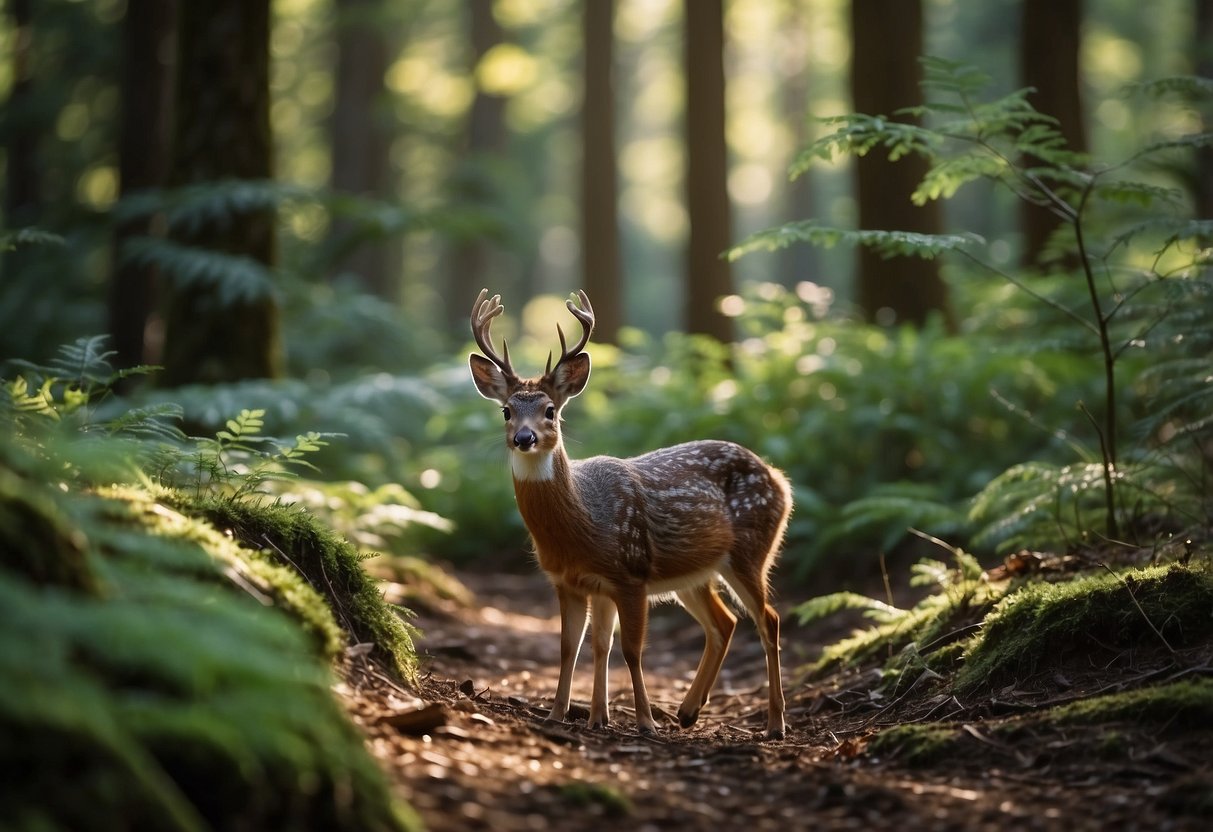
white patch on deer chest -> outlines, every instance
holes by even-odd
[[[528,452],[510,451],[510,458],[511,469],[514,479],[527,482],[551,481],[554,476],[553,454],[549,452]]]

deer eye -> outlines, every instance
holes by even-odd
[[[554,420],[555,416],[555,409],[553,405],[549,405],[546,410],[545,417],[549,420]]]
[[[507,423],[511,418],[511,412],[509,407],[503,407],[502,411],[504,418]]]

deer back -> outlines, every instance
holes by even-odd
[[[628,459],[596,457],[571,463],[560,453],[553,479],[543,482],[515,481],[519,508],[535,542],[541,566],[555,576],[574,582],[578,574],[589,573],[611,582],[641,582],[671,589],[701,581],[727,558],[749,557],[750,539],[767,541],[761,550],[764,558],[785,517],[790,500],[784,479],[752,453],[732,443],[699,440]]]

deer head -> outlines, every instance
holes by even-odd
[[[504,340],[501,355],[494,348],[490,332],[492,320],[504,312],[499,294],[489,298],[487,290],[481,290],[473,308],[470,323],[475,340],[483,355],[470,354],[469,363],[474,383],[481,395],[501,405],[506,424],[507,447],[515,454],[533,454],[546,458],[561,445],[559,417],[565,403],[583,391],[590,375],[590,357],[584,350],[594,326],[594,311],[584,290],[578,293],[580,307],[570,299],[565,304],[582,325],[583,333],[579,341],[569,349],[559,323],[557,328],[562,354],[553,367],[551,353],[544,374],[535,378],[521,379],[514,370]],[[515,473],[525,469],[515,466]]]

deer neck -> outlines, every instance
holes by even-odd
[[[511,455],[516,500],[521,515],[537,546],[542,562],[550,557],[560,557],[563,552],[584,547],[585,539],[593,534],[593,525],[576,489],[569,460],[562,447],[558,447],[543,458],[536,454],[535,459],[515,453]]]

